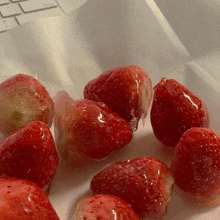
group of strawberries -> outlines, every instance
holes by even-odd
[[[74,166],[104,159],[124,147],[132,140],[133,134],[138,128],[139,120],[145,118],[153,97],[150,117],[153,131],[157,139],[166,146],[174,149],[174,158],[170,168],[160,160],[147,156],[141,157],[115,163],[102,170],[92,178],[90,188],[92,195],[84,198],[78,204],[74,213],[74,220],[122,220],[161,219],[166,212],[167,206],[170,199],[174,182],[180,188],[205,204],[220,205],[220,137],[209,128],[209,117],[207,109],[203,101],[182,85],[175,80],[163,78],[154,88],[153,94],[151,79],[147,72],[138,66],[131,65],[116,68],[105,72],[87,84],[84,89],[84,99],[74,100],[64,91],[59,91],[53,100],[43,85],[36,79],[27,75],[19,74],[12,77],[0,84],[0,131],[7,137],[0,145],[0,205],[0,219],[46,219],[55,220],[59,219],[48,198],[44,192],[48,189],[56,171],[59,161],[59,156],[68,163]],[[55,142],[50,130],[53,121]]]

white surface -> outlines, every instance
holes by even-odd
[[[11,2],[20,2],[25,1],[27,0],[11,0]]]
[[[220,31],[220,25],[219,27],[220,19],[220,0],[184,0],[186,1],[178,0],[155,0],[155,1],[175,32],[189,52],[193,57],[199,57],[204,55],[212,51],[212,50],[219,49],[220,45],[220,37],[219,39]]]
[[[22,72],[38,78],[48,89],[53,97],[57,91],[64,89],[75,99],[83,98],[83,89],[86,83],[104,71],[114,67],[129,64],[136,64],[147,70],[151,76],[154,86],[163,77],[174,78],[195,92],[207,104],[210,114],[211,128],[220,134],[220,118],[219,114],[220,108],[220,78],[219,74],[220,66],[220,40],[215,38],[219,33],[219,24],[218,20],[220,12],[217,1],[212,0],[166,1],[157,0],[158,6],[151,0],[120,0],[116,1],[108,0],[90,0],[78,9],[66,16],[44,19],[23,25],[1,35],[0,60],[0,76],[1,82],[12,75]],[[61,161],[51,188],[50,198],[61,220],[67,220],[71,219],[74,207],[79,198],[89,192],[89,182],[94,174],[107,165],[113,162],[141,156],[152,156],[162,160],[169,166],[172,156],[172,151],[161,145],[153,135],[148,115],[144,128],[141,123],[130,144],[117,154],[106,160],[94,165],[82,168],[70,168]],[[206,209],[189,201],[180,190],[175,186],[167,213],[163,220],[192,220],[218,219],[220,214],[220,208]],[[187,14],[191,15],[190,22],[186,20]],[[168,9],[175,9],[173,12]],[[166,19],[162,14],[166,14]],[[208,33],[204,32],[207,28]]]

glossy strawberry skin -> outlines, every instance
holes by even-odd
[[[74,100],[64,91],[60,91],[55,98],[55,108],[56,110],[54,124],[56,141],[59,152],[64,159],[73,162],[77,158],[86,158],[92,160],[100,160],[105,158],[114,152],[119,150],[130,142],[132,138],[132,132],[128,123],[115,113],[110,110],[102,103],[98,103],[91,100]]]
[[[84,98],[92,100],[105,103],[110,109],[118,114],[128,122],[131,126],[133,130],[136,130],[138,125],[139,118],[145,118],[152,98],[152,84],[151,79],[148,73],[143,69],[139,67],[134,65],[124,66],[115,68],[110,70],[103,73],[95,79],[91,80],[84,88]]]
[[[32,121],[42,121],[50,127],[52,124],[52,119],[54,115],[54,103],[48,92],[44,86],[36,79],[31,76],[23,74],[18,74],[10,78],[0,84],[0,132],[7,136],[8,135],[15,130],[27,124]]]
[[[136,158],[128,161],[118,162],[109,166],[97,174],[92,178],[90,187],[93,194],[108,194],[117,196],[126,201],[141,218],[148,219],[159,219],[165,214],[167,205],[169,200],[172,189],[173,182],[173,178],[169,169],[164,163],[154,158],[148,157],[144,157],[140,158]]]
[[[218,135],[214,133],[211,129],[205,128],[191,128],[184,133],[181,137],[179,142],[175,149],[175,159],[172,161],[171,168],[173,172],[176,184],[184,191],[189,193],[198,198],[201,202],[209,204],[216,204],[220,205],[220,139]]]
[[[0,170],[2,174],[28,180],[36,184],[45,190],[53,178],[57,168],[59,160],[54,141],[51,133],[47,125],[42,122],[38,121],[34,121],[23,127],[19,129],[7,137],[0,146]]]
[[[0,220],[39,220],[37,219],[46,220],[59,220],[58,216],[51,204],[46,194],[37,186],[33,183],[26,180],[23,180],[11,177],[6,178],[0,178]]]
[[[75,211],[74,216],[74,220],[82,220],[87,219],[94,220],[92,219],[109,220],[141,220],[138,216],[127,203],[118,197],[110,195],[93,195],[95,196],[90,196],[82,198],[79,203]]]
[[[185,87],[173,79],[162,78],[160,82],[154,87],[154,95],[152,107],[151,112],[151,122],[154,133],[157,139],[163,144],[174,148],[178,142],[181,136],[184,132],[192,127],[209,127],[209,115],[206,107],[203,101],[200,99]]]

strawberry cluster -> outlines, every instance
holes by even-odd
[[[59,157],[67,163],[75,166],[97,162],[111,156],[129,144],[140,120],[146,118],[149,107],[152,103],[150,116],[152,128],[156,138],[163,144],[174,149],[174,158],[170,168],[162,161],[145,155],[139,158],[132,158],[127,161],[121,161],[110,165],[102,170],[93,177],[90,184],[91,196],[84,197],[78,204],[74,213],[74,220],[85,220],[100,219],[121,220],[160,219],[166,214],[167,206],[170,200],[174,183],[185,192],[191,194],[197,199],[206,204],[220,205],[220,137],[209,128],[209,116],[207,108],[203,101],[176,80],[163,78],[152,90],[151,76],[143,69],[134,65],[115,68],[103,73],[95,79],[91,80],[84,88],[84,99],[73,100],[66,91],[59,91],[52,100],[46,89],[39,81],[28,75],[20,74],[12,77],[0,84],[0,132],[7,136],[0,146],[0,197],[1,201],[0,214],[5,219],[47,219],[55,220],[59,218],[44,191],[49,188],[59,163]],[[53,122],[54,128],[54,141],[50,128]]]
[[[50,129],[54,115],[54,102],[45,87],[36,79],[30,76],[23,74],[18,74],[8,79],[0,84],[0,130],[6,137],[4,141],[0,144],[0,174],[3,178],[0,178],[0,219],[15,220],[27,220],[31,219],[56,220],[60,219],[51,204],[46,193],[49,192],[51,182],[55,174],[59,161],[59,157],[56,149],[54,140]]]

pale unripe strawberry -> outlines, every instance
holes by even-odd
[[[27,124],[32,121],[42,121],[50,127],[52,125],[52,121],[54,114],[54,105],[53,101],[45,87],[36,79],[28,75],[22,74],[18,74],[10,78],[0,84],[0,132],[7,136],[8,135],[15,130]]]

